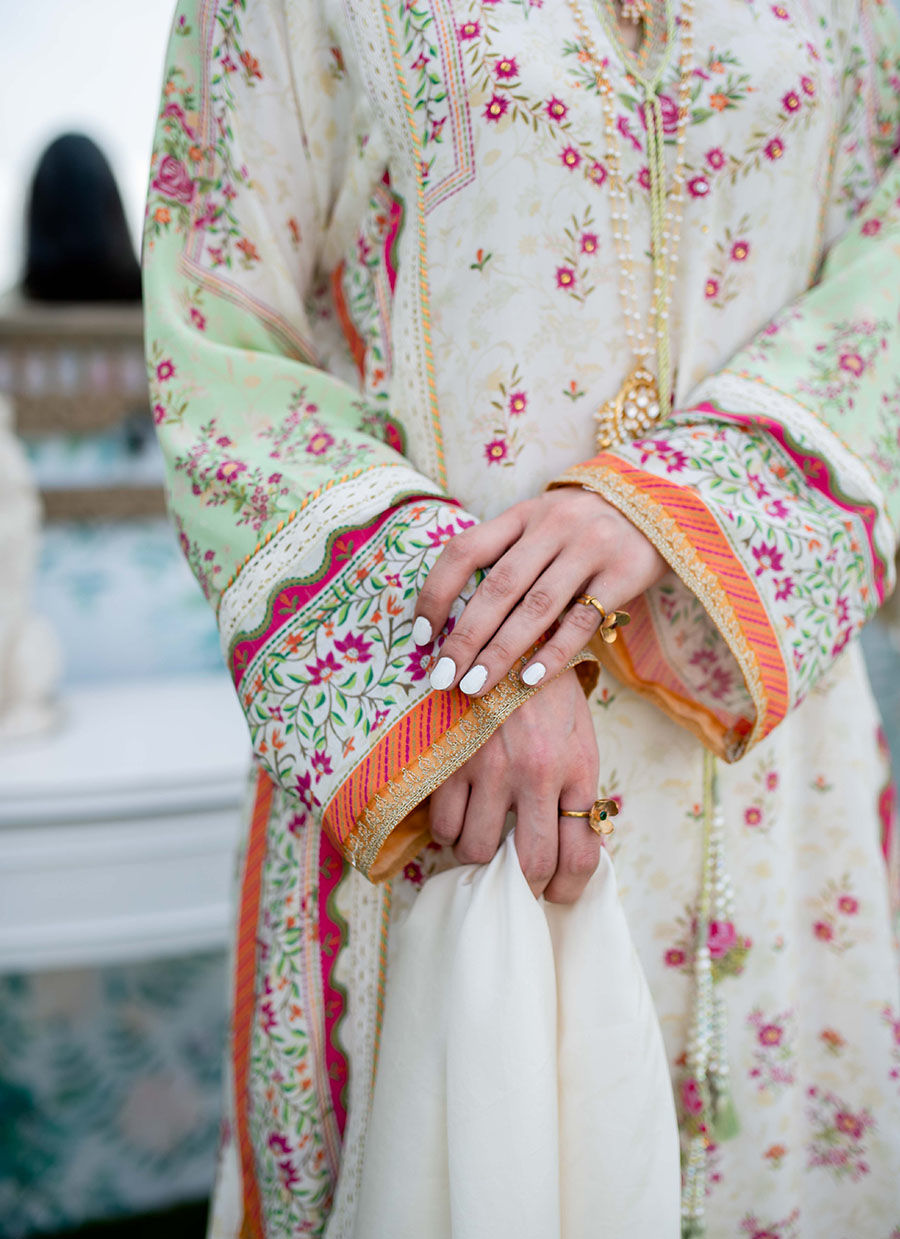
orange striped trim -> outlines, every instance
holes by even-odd
[[[240,896],[234,980],[234,1007],[232,1021],[232,1064],[236,1133],[241,1171],[242,1215],[239,1239],[265,1239],[261,1203],[256,1175],[255,1161],[249,1129],[249,1086],[251,1043],[256,1004],[257,931],[260,907],[263,865],[274,785],[266,773],[259,769],[253,810],[244,862]]]
[[[347,305],[343,287],[343,280],[346,264],[343,260],[332,273],[331,278],[332,297],[339,322],[360,377],[364,379],[365,369],[366,345],[355,326]]]
[[[778,638],[756,586],[702,499],[690,488],[650,473],[613,454],[606,452],[569,470],[552,485],[576,483],[597,491],[621,510],[641,529],[704,605],[743,671],[758,713],[750,737],[735,735],[728,759],[733,760],[766,735],[784,718],[790,707],[789,679]]]
[[[756,655],[766,692],[766,714],[759,729],[762,737],[787,715],[790,703],[788,678],[777,636],[755,585],[703,501],[693,490],[635,468],[626,462],[617,460],[620,474],[640,487],[650,502],[664,508],[690,543],[698,557],[715,574],[733,607],[738,622],[748,644]]]
[[[391,727],[371,749],[340,787],[326,809],[323,819],[323,827],[340,846],[344,845],[358,820],[366,808],[384,788],[402,777],[402,772],[415,764],[424,753],[431,749],[437,737],[449,731],[470,708],[470,700],[458,688],[451,691],[431,692]]]

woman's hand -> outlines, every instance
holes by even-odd
[[[441,656],[431,675],[432,688],[447,689],[458,683],[465,693],[475,696],[488,692],[565,611],[558,629],[523,670],[522,681],[531,685],[556,676],[595,633],[602,619],[594,606],[569,604],[585,591],[597,598],[608,612],[621,607],[660,580],[669,567],[646,537],[619,511],[593,492],[567,486],[515,505],[500,516],[463,532],[449,542],[427,577],[417,603],[414,637],[418,645],[428,644],[445,624],[452,604],[475,569],[491,567],[441,647]]]
[[[514,711],[473,757],[432,794],[430,805],[431,834],[436,842],[452,846],[460,863],[487,863],[499,847],[508,810],[517,813],[515,840],[520,865],[533,892],[557,903],[575,902],[600,860],[600,839],[581,818],[559,818],[559,809],[587,810],[597,797],[598,753],[590,712],[576,673],[569,669]]]

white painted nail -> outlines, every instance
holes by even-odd
[[[433,640],[433,631],[430,622],[423,616],[418,616],[414,621],[412,633],[414,642],[417,646],[422,646],[430,644]]]
[[[533,686],[540,682],[546,673],[546,668],[544,664],[537,662],[525,669],[522,673],[521,678],[524,683],[529,686]]]
[[[430,684],[433,689],[442,690],[449,688],[456,675],[456,665],[453,659],[445,656],[440,658],[430,677]]]
[[[462,679],[459,686],[464,693],[470,695],[477,693],[483,686],[487,677],[487,670],[483,665],[477,664],[470,669]]]

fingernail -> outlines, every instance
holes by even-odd
[[[521,676],[522,682],[529,686],[533,686],[540,682],[546,673],[546,667],[540,661],[532,664],[522,672]]]
[[[442,690],[449,688],[456,675],[456,665],[453,659],[445,656],[440,658],[430,677],[430,684],[433,689]]]
[[[423,646],[431,643],[433,639],[433,632],[432,627],[428,619],[423,616],[418,616],[414,621],[412,633],[414,642],[416,646]]]
[[[459,687],[466,694],[471,695],[478,692],[483,686],[487,677],[487,668],[479,664],[472,667],[461,680]]]

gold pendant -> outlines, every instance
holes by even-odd
[[[650,371],[639,365],[629,375],[618,394],[604,405],[594,416],[598,426],[596,439],[599,450],[605,450],[618,443],[630,440],[647,431],[660,417],[659,391],[656,378]]]

